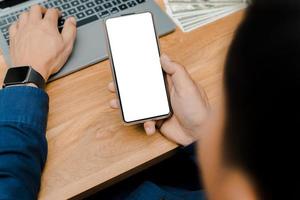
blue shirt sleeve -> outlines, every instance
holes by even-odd
[[[48,95],[42,90],[36,88],[23,86],[21,87],[12,87],[0,90],[0,200],[5,199],[36,199],[39,191],[40,185],[41,174],[46,161],[47,153],[47,143],[45,135],[47,125],[47,121],[49,101]]]

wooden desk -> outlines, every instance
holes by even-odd
[[[110,109],[108,101],[114,97],[107,89],[107,85],[112,79],[108,60],[48,84],[47,91],[50,97],[50,109],[47,133],[49,148],[48,160],[43,174],[40,195],[40,199],[54,200],[66,199],[76,196],[80,198],[89,193],[102,189],[148,165],[152,164],[164,155],[174,150],[177,146],[158,134],[151,137],[146,136],[142,128],[137,126],[127,127],[123,126],[118,111]],[[174,33],[165,37],[160,40],[162,52],[166,53],[173,59],[186,66],[194,79],[206,89],[212,106],[221,101],[221,89],[223,66],[227,50],[235,30],[244,13],[240,12],[213,23],[190,33],[182,33],[179,29]],[[0,56],[0,77],[2,81],[5,70],[5,64],[2,56]],[[159,5],[163,6],[162,0],[158,0]]]

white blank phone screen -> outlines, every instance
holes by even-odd
[[[107,20],[106,24],[112,59],[114,69],[119,93],[124,120],[128,123],[147,119],[161,116],[168,115],[170,111],[163,73],[160,61],[160,57],[151,13],[144,13],[140,14],[137,14],[114,18]]]

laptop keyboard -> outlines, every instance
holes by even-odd
[[[83,26],[92,22],[106,18],[113,14],[121,12],[129,8],[134,7],[138,5],[146,2],[146,0],[49,0],[39,4],[47,8],[51,8],[54,7],[60,9],[62,13],[62,16],[58,23],[58,28],[62,30],[66,17],[72,16],[76,18],[77,22],[77,27]],[[7,15],[0,17],[0,30],[9,45],[9,35],[8,31],[11,24],[16,21],[21,13],[28,10],[30,8],[25,8],[27,9],[22,9]]]

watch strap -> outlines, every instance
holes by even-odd
[[[30,66],[30,70],[27,78],[27,83],[32,83],[38,86],[39,88],[44,89],[46,85],[46,82],[42,75],[31,67]]]

